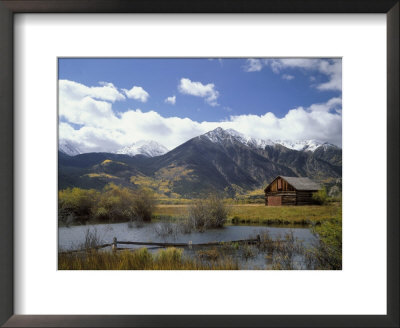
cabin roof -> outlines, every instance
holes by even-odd
[[[317,183],[306,177],[295,177],[279,176],[285,180],[296,189],[299,190],[320,190],[321,186]]]

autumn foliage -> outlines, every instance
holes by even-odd
[[[75,223],[84,223],[90,220],[105,222],[115,222],[135,220],[149,221],[156,206],[156,200],[152,191],[145,189],[132,190],[128,188],[118,186],[114,184],[109,184],[101,191],[91,189],[69,188],[59,191],[58,204],[59,221],[66,224]]]

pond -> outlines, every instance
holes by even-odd
[[[186,243],[192,242],[194,244],[212,242],[231,241],[256,238],[258,234],[268,233],[272,240],[282,240],[288,233],[292,234],[294,238],[306,248],[311,246],[315,239],[314,235],[306,228],[296,228],[259,226],[233,225],[226,226],[220,229],[211,229],[204,232],[196,232],[185,233],[177,232],[176,224],[170,224],[166,226],[161,222],[156,222],[137,226],[127,223],[105,224],[88,225],[65,227],[59,227],[58,232],[58,241],[59,251],[73,250],[81,248],[85,241],[85,236],[88,231],[96,234],[100,244],[107,243],[111,243],[114,237],[119,241],[153,242]],[[238,261],[240,269],[266,269],[270,268],[273,262],[272,255],[256,250],[256,246],[250,246],[245,249],[224,249],[225,255],[228,255]],[[296,255],[294,259],[296,269],[304,269],[304,258],[300,255]],[[184,254],[188,256],[195,256],[199,250],[198,246],[191,249],[184,247]],[[128,245],[124,247],[135,248],[145,247],[144,246]],[[158,250],[154,249],[151,251],[155,252]],[[123,245],[118,245],[118,247],[123,247]],[[244,251],[248,254],[244,256]]]

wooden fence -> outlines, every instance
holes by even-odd
[[[173,243],[151,242],[147,242],[125,241],[118,241],[116,237],[113,238],[113,242],[80,249],[58,252],[62,254],[66,254],[78,252],[82,252],[92,250],[96,250],[108,247],[111,247],[113,251],[120,250],[125,250],[128,248],[117,248],[118,244],[123,245],[132,245],[151,246],[152,248],[179,247],[186,247],[190,248],[194,247],[221,246],[227,244],[235,243],[242,244],[257,244],[261,242],[260,235],[257,235],[257,239],[250,239],[227,241],[200,243],[193,244],[191,240],[187,243]]]

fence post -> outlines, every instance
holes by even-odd
[[[192,241],[189,241],[188,244],[189,249],[192,249]]]
[[[261,243],[261,239],[259,233],[257,236],[257,242],[260,243]]]
[[[115,237],[114,236],[112,246],[112,250],[115,252],[117,249],[117,238]]]

